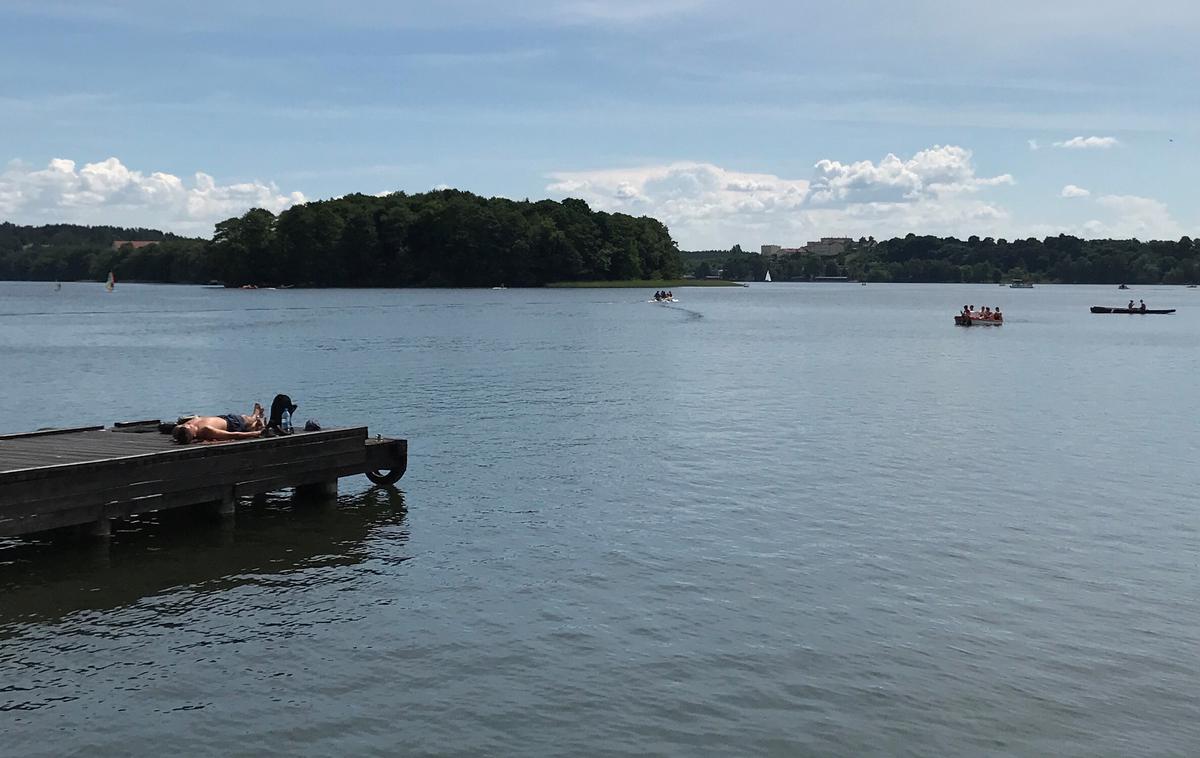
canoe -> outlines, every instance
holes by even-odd
[[[957,315],[953,317],[955,325],[960,326],[999,326],[1003,324],[1002,320],[979,319],[969,318],[961,315]]]
[[[1098,306],[1092,306],[1090,309],[1092,314],[1129,314],[1138,315],[1161,314],[1170,314],[1176,312],[1176,309],[1147,309],[1143,310],[1139,308],[1132,309],[1126,308],[1118,308]]]

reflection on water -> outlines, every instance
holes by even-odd
[[[287,573],[355,564],[365,559],[365,544],[372,535],[386,531],[390,541],[404,543],[405,495],[394,488],[378,487],[325,504],[295,500],[291,494],[274,494],[240,501],[235,520],[220,522],[186,509],[147,514],[142,517],[114,522],[114,535],[107,541],[56,535],[0,541],[0,641],[20,636],[27,625],[63,622],[75,614],[136,605],[140,600],[173,592],[204,593],[223,592],[242,585],[271,583]]]

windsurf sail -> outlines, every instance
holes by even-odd
[[[111,292],[113,291],[116,283],[115,277],[112,271],[110,271],[107,279],[105,287],[106,291]]]
[[[769,270],[766,273],[764,281],[767,282],[772,282],[772,279]]]

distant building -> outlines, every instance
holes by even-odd
[[[796,255],[812,255],[822,257],[834,257],[844,254],[848,248],[853,242],[853,238],[843,237],[823,237],[817,241],[810,241],[801,247],[783,247],[779,245],[761,245],[761,251],[763,255],[781,256]]]
[[[112,250],[116,251],[122,247],[128,245],[135,249],[149,246],[157,244],[158,240],[115,240],[112,244]]]
[[[807,254],[823,257],[834,257],[843,254],[847,248],[853,241],[851,238],[841,237],[823,237],[818,241],[810,241],[805,245],[804,250]]]

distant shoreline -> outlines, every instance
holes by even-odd
[[[547,288],[664,288],[703,287],[734,287],[743,286],[741,283],[729,280],[693,279],[654,279],[648,280],[579,281],[553,282],[543,285]]]

